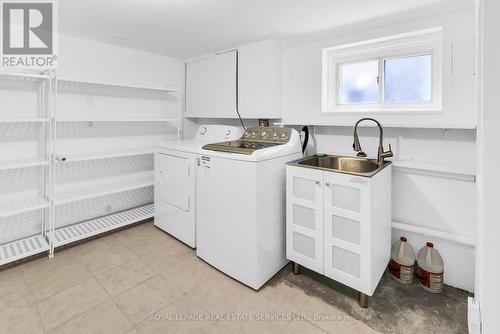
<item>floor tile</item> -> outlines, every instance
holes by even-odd
[[[37,308],[33,305],[29,306],[18,308],[13,312],[5,313],[0,314],[0,333],[17,334],[27,334],[25,333],[33,334],[44,333],[44,328],[40,318],[38,314]]]
[[[274,285],[269,284],[263,287],[261,291],[262,294],[277,304],[282,306],[293,312],[297,313],[304,305],[310,297],[306,295],[302,289],[298,287],[295,287],[285,282],[277,282],[272,284]]]
[[[188,295],[202,304],[213,313],[220,313],[233,311],[235,306],[251,293],[254,293],[253,290],[247,287],[242,284],[227,277],[213,277],[189,292]]]
[[[217,321],[207,320],[209,310],[195,300],[185,295],[180,297],[147,319],[140,323],[137,327],[138,332],[142,334],[153,334],[184,333],[188,334],[209,333],[209,330]]]
[[[65,334],[69,333],[74,334],[85,334],[89,333],[98,334],[121,334],[133,329],[133,325],[131,323],[120,311],[113,301],[108,301],[74,318],[60,326],[48,332],[51,334]]]
[[[182,245],[169,248],[165,248],[160,251],[156,251],[152,253],[147,256],[141,256],[141,259],[146,263],[158,271],[166,271],[172,266],[183,262],[189,259],[192,259],[196,257],[195,251],[186,245]]]
[[[258,322],[264,322],[272,324],[278,327],[286,327],[294,318],[294,314],[282,306],[275,303],[268,299],[260,293],[254,292],[252,291],[234,307],[234,312],[239,314],[252,316]]]
[[[5,314],[14,311],[19,308],[28,306],[34,303],[34,298],[29,288],[22,279],[23,275],[21,271],[16,275],[10,275],[10,280],[4,279],[0,279],[0,314]],[[0,272],[1,277],[5,272]],[[20,279],[16,279],[17,275]]]
[[[1,270],[0,273],[0,284],[4,283],[8,284],[12,282],[14,280],[18,282],[22,280],[23,282],[24,280],[24,271],[23,266],[25,266],[25,263],[24,265],[20,265],[6,269]]]
[[[175,248],[182,248],[187,247],[179,241],[162,231],[153,226],[148,225],[144,227],[130,229],[122,231],[116,234],[116,238],[124,245],[134,252],[137,255],[146,259],[155,254],[167,253],[168,252]]]
[[[156,274],[156,271],[147,265],[140,259],[136,259],[121,265],[102,274],[97,276],[98,281],[111,296],[114,296],[131,288],[148,279]]]
[[[37,302],[38,311],[47,331],[62,324],[76,316],[104,302],[109,298],[103,289],[95,279],[91,279],[78,285],[63,291],[57,294]]]
[[[114,297],[115,302],[125,315],[135,324],[137,324],[167,305],[175,299],[184,294],[176,286],[158,274],[134,287]]]
[[[137,258],[137,255],[123,245],[115,238],[111,238],[107,237],[102,239],[98,239],[78,246],[71,249],[71,255],[80,263],[86,265],[90,272],[95,275],[98,275],[106,271]]]
[[[216,275],[216,270],[196,257],[190,257],[184,261],[175,265],[170,266],[164,269],[159,271],[162,275],[175,284],[184,292],[188,292],[195,287],[196,287]]]
[[[322,334],[329,333],[305,320],[295,320],[290,322],[288,326],[286,328],[286,333],[295,334]],[[355,334],[358,334],[356,333],[352,332]]]
[[[124,333],[125,334],[139,334],[138,330],[134,327],[134,328],[131,329]]]
[[[74,260],[67,251],[62,251],[55,254],[58,255],[51,258],[47,256],[42,257],[26,263],[22,264],[20,267],[23,271],[26,277],[34,276],[50,271],[56,270],[74,262]]]
[[[79,284],[93,277],[89,270],[82,264],[71,262],[67,259],[54,259],[45,259],[33,266],[26,266],[24,274],[26,283],[29,287],[35,300],[37,301],[52,295]]]
[[[256,333],[263,334],[277,334],[286,333],[286,329],[282,328],[271,322],[261,321],[219,321],[215,325],[207,330],[208,333],[219,334],[231,334],[235,333],[248,334],[252,334]]]

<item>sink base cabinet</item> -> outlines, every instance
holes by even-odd
[[[292,261],[344,284],[369,296],[373,294],[389,261],[391,242],[391,165],[370,178],[294,166],[287,166],[287,221],[286,225],[287,247],[287,258]]]

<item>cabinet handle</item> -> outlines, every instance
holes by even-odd
[[[324,184],[328,187],[331,185],[329,184],[331,183],[327,182]]]
[[[320,181],[315,181],[316,185],[320,185]]]

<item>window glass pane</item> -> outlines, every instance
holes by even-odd
[[[357,103],[377,103],[379,100],[378,75],[378,60],[345,64],[340,65],[341,80],[340,100],[342,104]]]
[[[384,60],[384,102],[425,102],[431,100],[432,72],[431,59],[431,55],[416,56],[394,59],[390,59]]]

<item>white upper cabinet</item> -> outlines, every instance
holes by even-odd
[[[237,117],[236,110],[236,70],[237,62],[236,51],[232,51],[212,56],[208,58],[187,63],[186,82],[186,109],[185,116],[189,117],[218,118],[232,118]]]
[[[276,42],[272,40],[265,40],[258,42],[245,45],[238,48],[239,54],[239,109],[240,113],[243,118],[281,118],[281,75],[282,71],[281,52]]]
[[[242,118],[281,118],[281,75],[282,71],[281,52],[276,42],[272,40],[266,40],[237,47],[237,50],[212,56],[206,59],[188,62],[186,76],[186,117],[221,118],[237,118],[237,106]]]

